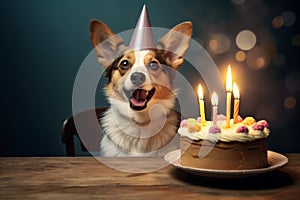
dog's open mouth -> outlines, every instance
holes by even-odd
[[[129,100],[130,104],[130,107],[135,110],[142,110],[146,108],[147,106],[147,104],[153,96],[155,92],[155,88],[153,87],[152,89],[148,91],[148,90],[137,88],[139,89],[129,90],[124,89],[126,95]]]

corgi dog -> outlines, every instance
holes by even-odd
[[[105,68],[106,74],[109,80],[104,89],[106,95],[111,105],[104,114],[100,121],[101,126],[103,130],[103,135],[100,144],[100,156],[130,156],[163,155],[166,153],[166,146],[170,145],[177,132],[180,121],[180,117],[174,110],[175,102],[176,98],[174,84],[175,72],[182,64],[184,60],[184,56],[189,46],[192,33],[192,22],[184,22],[179,24],[174,27],[156,43],[154,48],[145,48],[135,49],[124,45],[122,38],[114,34],[112,30],[105,24],[99,20],[93,19],[90,24],[90,37],[97,57],[100,64]],[[176,145],[178,149],[178,143]]]

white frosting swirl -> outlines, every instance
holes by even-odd
[[[236,133],[236,129],[241,126],[245,126],[243,123],[241,123],[233,124],[231,119],[231,127],[229,128],[223,128],[225,123],[225,121],[218,121],[217,125],[221,128],[221,133],[213,134],[215,133],[209,133],[209,129],[212,125],[212,121],[207,121],[207,123],[205,127],[201,127],[201,130],[196,132],[189,132],[187,127],[181,127],[178,129],[178,133],[183,137],[187,137],[193,140],[208,140],[212,142],[216,142],[220,140],[220,141],[227,142],[236,141],[241,142],[245,142],[254,140],[268,137],[269,135],[270,130],[269,129],[265,127],[263,131],[257,130],[252,130],[254,129],[250,126],[246,126],[249,130],[249,132],[247,133]]]

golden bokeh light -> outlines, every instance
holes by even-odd
[[[236,37],[236,45],[242,50],[248,50],[252,49],[255,45],[257,40],[256,37],[256,36],[253,31],[247,30],[243,30],[238,33]]]
[[[265,67],[266,63],[266,61],[264,57],[257,57],[255,61],[255,67],[258,69]]]
[[[267,48],[262,46],[257,46],[247,53],[246,62],[249,67],[255,69],[260,69],[264,68],[268,66],[270,61],[270,56]]]
[[[286,97],[284,100],[284,107],[287,109],[291,109],[295,107],[297,102],[296,103],[296,99],[293,97]]]
[[[282,27],[284,23],[284,21],[282,17],[281,16],[277,16],[273,18],[272,23],[273,28],[276,28],[277,29]]]
[[[243,51],[238,51],[237,53],[236,51],[235,57],[237,61],[242,62],[246,60],[246,53]]]
[[[230,41],[228,37],[226,35],[222,34],[214,34],[209,41],[208,45],[210,49],[213,53],[220,54],[224,53],[229,50],[230,46]]]
[[[215,51],[218,47],[218,43],[215,39],[211,39],[209,42],[209,46],[212,51]]]

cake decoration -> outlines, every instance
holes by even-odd
[[[257,122],[257,124],[262,125],[267,128],[269,128],[269,125],[267,121],[265,120],[261,120]]]
[[[221,133],[221,129],[217,126],[211,126],[209,129],[209,133],[216,134],[217,133]]]
[[[237,121],[232,123],[235,123],[233,124],[240,123],[243,121],[243,118],[239,115],[238,114]]]
[[[187,120],[185,119],[181,121],[180,126],[181,127],[187,127]]]
[[[237,128],[236,133],[244,133],[248,134],[249,133],[249,129],[245,126],[241,126]]]
[[[257,122],[256,121],[253,117],[247,117],[243,120],[243,124],[249,126]]]
[[[196,132],[201,131],[201,126],[196,119],[192,118],[188,118],[190,119],[187,119],[186,124],[187,122],[187,127],[189,132]]]
[[[252,129],[255,130],[259,131],[263,131],[265,127],[263,125],[255,123],[256,124],[252,125]]]
[[[255,122],[251,123],[256,120],[252,117],[246,117],[242,123],[233,124],[233,119],[230,120],[231,126],[230,128],[224,128],[226,120],[217,120],[217,126],[213,126],[213,121],[207,121],[207,126],[202,127],[200,122],[195,119],[191,118],[186,119],[181,121],[180,128],[179,126],[178,132],[181,137],[186,137],[193,140],[210,140],[211,138],[208,133],[220,133],[218,140],[225,142],[232,142],[236,141],[241,142],[245,142],[252,141],[257,139],[268,138],[270,131],[266,124],[268,123],[264,120],[261,120],[260,124]],[[246,119],[247,122],[249,118],[251,121],[250,125],[246,125],[243,123]],[[218,118],[223,119],[223,115],[218,115]],[[265,123],[265,126],[261,125]],[[244,132],[246,134],[240,134]]]
[[[204,114],[203,115],[204,108],[200,107],[205,103],[200,100],[204,98],[202,93],[199,97],[200,111],[201,116],[196,118],[189,118],[181,122],[178,132],[180,134],[181,164],[192,167],[227,170],[244,169],[249,169],[262,168],[268,166],[267,153],[267,138],[270,132],[268,122],[265,120],[256,120],[253,116],[248,116],[243,119],[239,114],[240,100],[240,94],[236,83],[234,83],[233,91],[234,95],[234,101],[233,118],[230,119],[231,104],[232,82],[231,70],[229,65],[228,70],[226,84],[226,94],[227,98],[226,107],[226,115],[217,115],[218,105],[218,97],[215,92],[213,94],[211,98],[212,112],[212,121],[206,121],[205,125],[202,123]]]
[[[202,124],[202,120],[201,117],[197,117],[197,119],[198,123]],[[205,123],[206,125],[206,122]]]

